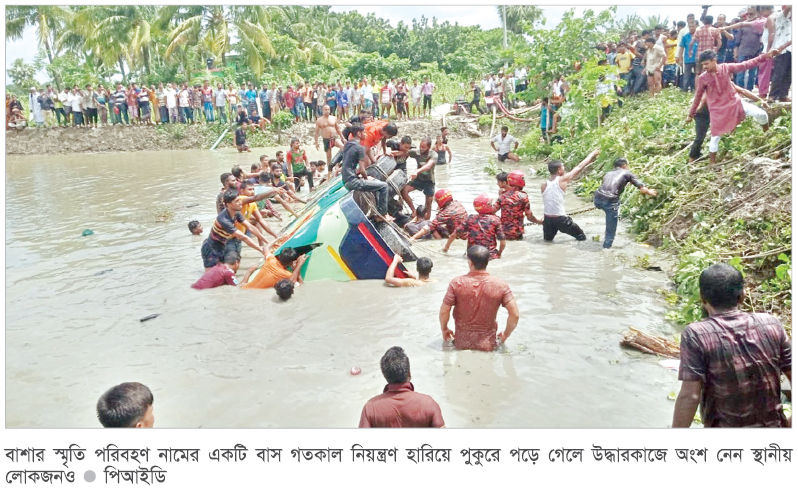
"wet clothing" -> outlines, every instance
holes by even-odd
[[[526,212],[530,211],[530,205],[528,196],[524,191],[510,190],[501,194],[493,206],[496,211],[501,210],[501,222],[504,233],[507,240],[517,240],[523,238],[524,230],[524,220]]]
[[[456,231],[459,226],[467,219],[468,214],[462,204],[454,200],[446,204],[443,208],[439,210],[435,218],[431,222],[430,230],[435,230],[443,236],[447,237]]]
[[[446,155],[447,153],[446,149],[440,150],[442,151],[435,150],[438,156],[436,164],[440,165],[441,164],[447,164],[447,159]]]
[[[358,178],[358,169],[360,162],[365,159],[365,148],[358,142],[353,140],[346,143],[342,152],[343,156],[342,165],[342,178],[345,185],[349,182]]]
[[[586,236],[580,227],[568,216],[559,216],[553,217],[545,215],[544,218],[543,229],[544,237],[544,241],[552,241],[558,232],[562,232],[571,236],[577,239],[577,241],[582,241],[586,240]]]
[[[564,204],[564,192],[559,184],[560,177],[558,176],[553,180],[546,181],[546,187],[543,193],[544,215],[553,216],[565,216],[566,214]]]
[[[453,279],[449,285],[442,304],[454,307],[453,316],[455,327],[455,337],[454,344],[457,349],[468,349],[486,351],[493,351],[497,344],[496,337],[498,326],[496,319],[497,313],[500,306],[506,307],[514,298],[509,286],[505,281],[491,275],[485,270],[476,270]]]
[[[207,289],[227,285],[236,286],[237,284],[235,276],[235,272],[232,271],[227,264],[219,263],[206,271],[200,279],[191,286],[193,289]]]
[[[243,128],[239,128],[235,133],[235,141],[237,146],[245,145],[246,143],[246,132]]]
[[[606,173],[598,190],[596,191],[595,196],[611,201],[618,201],[627,184],[631,182],[635,187],[640,188],[645,187],[643,183],[633,174],[627,169],[618,168]]]
[[[439,428],[445,425],[439,405],[429,396],[415,392],[412,382],[387,384],[382,394],[371,398],[365,405],[362,411],[359,427],[364,428],[380,427],[385,428],[405,428],[416,427]]]
[[[690,325],[682,333],[680,346],[681,356],[678,379],[682,381],[701,381],[703,385],[701,397],[701,415],[705,427],[785,427],[786,421],[781,404],[780,373],[791,369],[791,342],[780,322],[770,314],[750,313],[735,310],[717,315]]]
[[[220,242],[223,244],[233,236],[237,230],[236,223],[242,223],[246,221],[244,215],[240,212],[236,212],[232,218],[226,209],[223,209],[218,215],[211,229],[208,239]]]
[[[409,152],[409,157],[415,159],[417,163],[417,168],[420,168],[427,164],[431,157],[431,149],[424,153],[420,153],[414,149]],[[433,166],[427,171],[418,173],[414,182],[417,181],[435,183],[435,166]]]
[[[429,230],[433,229],[432,222],[427,220],[421,220],[414,222],[409,222],[404,225],[405,230],[412,236],[422,230],[426,226]],[[430,231],[419,238],[421,239],[432,239],[433,237]]]
[[[506,155],[512,151],[514,145],[517,141],[514,137],[508,134],[505,138],[502,138],[501,133],[499,133],[491,139],[491,142],[496,142],[497,144],[499,157],[500,156]]]
[[[366,124],[361,141],[362,146],[367,150],[370,149],[382,140],[383,136],[381,130],[390,123],[388,120],[381,120],[368,123]]]
[[[490,252],[490,259],[499,258],[497,246],[497,242],[505,239],[503,228],[500,219],[496,215],[490,214],[471,214],[456,228],[457,238],[467,240],[467,247],[478,245],[486,247]]]
[[[276,256],[270,255],[265,261],[262,267],[257,274],[250,277],[250,281],[241,287],[244,289],[266,289],[274,287],[281,279],[291,279],[292,273],[283,266]]]
[[[385,215],[388,211],[388,196],[389,188],[387,183],[377,180],[371,180],[358,178],[358,169],[360,162],[366,158],[365,151],[366,151],[360,143],[354,140],[350,140],[346,144],[343,151],[342,170],[342,178],[346,189],[350,191],[357,191],[372,192],[375,194],[377,210],[378,214]]]

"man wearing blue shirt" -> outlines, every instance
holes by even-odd
[[[683,36],[679,44],[679,49],[676,61],[678,65],[684,59],[684,74],[682,78],[682,91],[695,91],[695,67],[698,48],[698,43],[694,43],[691,50],[690,46],[692,39],[696,31],[697,24],[693,20],[689,25],[689,32]]]

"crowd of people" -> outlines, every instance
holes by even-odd
[[[305,121],[312,122],[321,115],[324,107],[329,107],[331,115],[344,119],[367,110],[375,118],[394,118],[401,120],[424,117],[431,114],[435,84],[426,77],[423,81],[392,78],[381,82],[374,78],[364,78],[354,83],[338,81],[334,83],[300,81],[283,89],[275,83],[258,85],[252,82],[235,85],[205,80],[203,84],[175,83],[144,85],[133,83],[124,86],[120,83],[106,88],[104,84],[66,87],[59,92],[49,84],[43,88],[31,87],[28,102],[32,124],[38,127],[65,127],[70,126],[90,128],[108,125],[141,125],[217,123],[221,124],[246,122],[264,128],[280,110],[289,112],[296,122]],[[7,129],[24,127],[27,123],[22,104],[13,94],[6,94]]]
[[[199,250],[206,271],[191,287],[200,290],[228,285],[251,289],[274,289],[280,301],[289,301],[302,281],[301,270],[311,251],[283,247],[278,255],[270,252],[277,234],[268,219],[283,220],[277,205],[297,218],[296,205],[305,203],[315,188],[340,176],[346,190],[374,195],[374,207],[363,212],[374,221],[390,222],[406,231],[410,241],[439,240],[445,253],[459,240],[464,240],[469,272],[450,280],[438,314],[442,340],[459,349],[492,351],[511,336],[520,321],[519,307],[507,282],[486,272],[491,260],[501,260],[510,241],[523,240],[527,224],[541,225],[544,242],[553,242],[559,232],[585,242],[586,234],[565,210],[567,186],[595,161],[601,151],[594,150],[569,171],[559,159],[548,162],[549,178],[540,185],[543,212],[536,217],[531,208],[524,172],[517,170],[496,175],[498,194],[483,192],[474,199],[471,215],[450,190],[436,186],[435,168],[452,162],[447,130],[414,141],[389,120],[428,116],[436,86],[430,81],[385,80],[382,84],[364,79],[356,83],[297,83],[295,87],[241,86],[169,84],[149,87],[77,87],[58,93],[31,89],[31,106],[36,124],[84,125],[117,124],[236,123],[235,142],[239,152],[248,152],[247,132],[270,123],[275,113],[287,109],[297,121],[315,121],[315,148],[321,138],[327,161],[310,161],[298,138],[293,138],[285,152],[261,156],[247,171],[237,166],[220,175],[221,189],[216,199],[216,217]],[[620,96],[634,96],[646,91],[653,95],[669,84],[696,93],[687,120],[696,119],[697,139],[711,127],[710,154],[713,163],[720,139],[750,114],[767,130],[767,114],[740,97],[787,101],[789,85],[791,9],[762,6],[747,9],[728,25],[723,14],[716,20],[704,10],[698,27],[693,14],[670,30],[663,26],[599,47],[607,52],[602,64],[618,66],[623,88],[608,78],[599,90],[616,90]],[[682,335],[679,379],[683,381],[674,412],[673,427],[688,427],[700,403],[704,426],[783,426],[791,424],[781,410],[779,374],[791,379],[791,344],[778,320],[769,315],[742,312],[738,308],[744,297],[743,276],[730,265],[716,264],[703,271],[699,280],[702,305],[709,318],[690,325]],[[440,408],[431,397],[416,393],[411,380],[409,359],[401,347],[391,347],[379,362],[387,383],[384,392],[364,404],[359,427],[445,427]],[[98,418],[105,427],[153,427],[153,393],[140,383],[123,383],[106,392],[97,403]],[[593,197],[595,206],[606,214],[603,249],[613,246],[622,192],[630,183],[650,198],[658,195],[629,170],[627,159],[618,156]],[[531,67],[516,67],[468,84],[469,111],[483,112],[498,100],[510,106],[518,93],[526,90]],[[557,111],[566,101],[569,85],[562,76],[553,81],[550,94],[541,101],[541,137],[549,140],[557,129]],[[423,287],[434,282],[432,260],[421,256],[416,263],[417,276],[396,277],[402,257],[395,254],[384,279],[390,287]],[[389,185],[367,173],[383,154],[393,158],[408,180],[395,199],[389,199]],[[518,142],[505,127],[489,142],[500,162],[518,162]],[[237,279],[244,243],[264,259]],[[502,306],[509,313],[504,330],[499,331],[496,315]],[[187,226],[193,235],[203,235],[203,224],[192,220]],[[414,204],[414,192],[422,192],[424,205]],[[14,114],[20,111],[19,101],[7,101]],[[750,92],[757,85],[759,97]]]

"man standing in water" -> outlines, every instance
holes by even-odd
[[[566,173],[563,163],[559,160],[555,160],[549,163],[548,167],[551,178],[541,185],[541,191],[543,195],[544,211],[543,227],[544,241],[551,242],[559,231],[574,237],[579,241],[587,240],[583,230],[565,213],[564,196],[568,183],[580,174],[582,170],[595,160],[600,153],[600,149],[596,149],[575,168]]]
[[[504,281],[489,274],[486,269],[490,258],[490,252],[486,247],[476,245],[469,248],[467,252],[469,269],[469,274],[454,278],[450,283],[439,313],[440,325],[444,341],[454,340],[455,348],[488,351],[494,350],[499,342],[505,342],[517,326],[520,317],[518,307],[508,284]],[[505,307],[509,313],[505,330],[497,335],[498,325],[496,319],[499,306]],[[455,332],[448,328],[452,307],[454,307]]]
[[[392,428],[415,427],[441,428],[445,426],[439,405],[429,396],[421,394],[415,392],[411,379],[409,359],[401,347],[392,347],[385,353],[380,362],[381,371],[387,382],[382,394],[371,398],[365,405],[362,411],[359,426],[361,428]]]
[[[715,164],[720,138],[734,130],[747,116],[751,116],[763,127],[763,131],[767,131],[769,127],[767,112],[747,102],[741,100],[730,79],[731,74],[745,71],[756,66],[765,59],[771,59],[787,46],[783,46],[741,63],[734,63],[718,64],[716,54],[708,50],[700,54],[699,60],[705,70],[698,79],[693,103],[687,118],[687,124],[692,121],[705,93],[710,116],[710,128],[711,136],[709,145],[710,159],[711,164]]]
[[[395,271],[398,265],[404,261],[400,255],[395,254],[393,260],[386,273],[385,282],[389,285],[397,287],[418,287],[435,282],[429,277],[433,266],[431,259],[424,257],[418,258],[416,262],[417,271],[419,275],[417,279],[407,272],[408,278],[395,278]]]
[[[321,133],[323,142],[324,150],[326,154],[328,169],[331,169],[332,151],[332,147],[336,147],[342,148],[345,141],[338,126],[336,117],[331,114],[331,108],[329,104],[324,104],[322,110],[322,115],[316,121],[314,137],[316,151],[320,149],[318,141],[319,133]],[[342,143],[339,143],[335,137],[340,136]]]
[[[500,219],[494,213],[494,205],[488,195],[484,193],[474,198],[473,205],[478,214],[468,216],[449,237],[442,251],[447,252],[455,238],[466,239],[468,248],[478,245],[483,246],[489,250],[490,259],[500,258],[505,248],[505,237]],[[499,249],[495,248],[499,241]]]
[[[243,241],[252,248],[263,254],[264,258],[269,256],[268,251],[262,249],[248,236],[236,228],[236,223],[241,223],[249,231],[257,236],[261,234],[244,217],[240,212],[243,205],[242,200],[238,199],[239,193],[234,190],[227,190],[223,195],[223,201],[225,208],[217,217],[209,235],[202,244],[201,253],[205,270],[213,267],[224,260],[225,248],[228,241],[233,238]]]
[[[418,232],[412,235],[411,240],[417,240],[431,232],[436,239],[447,238],[455,233],[458,227],[466,220],[468,216],[467,212],[461,203],[453,199],[452,193],[447,189],[440,189],[435,192],[434,198],[438,206],[438,212],[435,219],[430,223],[421,227]]]
[[[782,410],[780,383],[781,372],[791,381],[791,342],[779,320],[769,314],[744,312],[737,309],[744,299],[744,281],[741,273],[729,264],[715,264],[703,271],[698,279],[702,306],[708,315],[707,319],[690,324],[682,333],[680,346],[681,358],[678,377],[682,384],[674,409],[672,427],[689,427],[700,403],[703,427],[791,427],[791,418],[786,418]]]
[[[518,148],[519,142],[512,136],[508,134],[508,126],[503,126],[500,133],[495,136],[490,142],[493,149],[498,152],[498,158],[499,162],[504,162],[509,158],[512,162],[517,162],[521,159],[512,151]],[[497,148],[495,143],[499,143]]]
[[[409,193],[416,190],[421,190],[425,197],[425,214],[424,219],[430,219],[432,201],[435,194],[435,168],[437,161],[437,154],[431,152],[431,139],[428,137],[423,137],[420,141],[418,151],[411,150],[408,155],[417,161],[417,169],[412,172],[408,175],[409,182],[402,188],[401,193],[404,200],[410,207],[413,211],[411,218],[416,218],[415,207]]]
[[[525,177],[523,172],[518,170],[510,172],[507,176],[507,181],[508,189],[501,193],[494,205],[494,211],[501,210],[501,222],[506,240],[519,240],[523,239],[524,229],[524,219],[525,215],[532,223],[542,224],[543,220],[536,218],[532,212],[530,206],[528,196],[523,190],[525,186]]]
[[[594,199],[595,206],[605,212],[606,218],[605,237],[603,248],[607,249],[611,248],[614,239],[618,221],[619,200],[621,194],[629,182],[639,189],[641,193],[655,197],[658,191],[652,189],[648,189],[639,179],[628,170],[628,160],[622,157],[615,160],[614,165],[614,169],[606,174],[599,189],[595,192]]]

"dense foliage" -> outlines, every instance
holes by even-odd
[[[624,100],[623,109],[616,108],[600,127],[596,118],[596,99],[573,106],[563,120],[559,133],[565,137],[563,144],[546,145],[536,131],[529,132],[522,142],[520,152],[543,161],[549,158],[562,159],[569,167],[581,161],[595,146],[602,148],[602,155],[576,187],[578,193],[588,198],[598,188],[602,175],[611,168],[613,160],[621,155],[629,159],[631,170],[649,186],[659,190],[659,197],[651,198],[627,189],[622,198],[622,216],[628,219],[639,240],[649,242],[675,252],[678,257],[674,277],[678,296],[671,296],[675,307],[670,316],[679,323],[685,324],[700,318],[698,276],[705,267],[717,261],[725,261],[739,268],[746,276],[748,297],[746,307],[752,310],[773,312],[789,325],[791,308],[791,255],[790,172],[778,161],[791,147],[791,115],[774,113],[770,130],[765,134],[755,122],[747,119],[733,134],[722,138],[717,167],[709,168],[706,159],[687,164],[687,152],[694,136],[694,127],[683,124],[692,97],[675,89],[667,89],[654,99],[644,96]],[[756,158],[764,156],[775,160]]]

